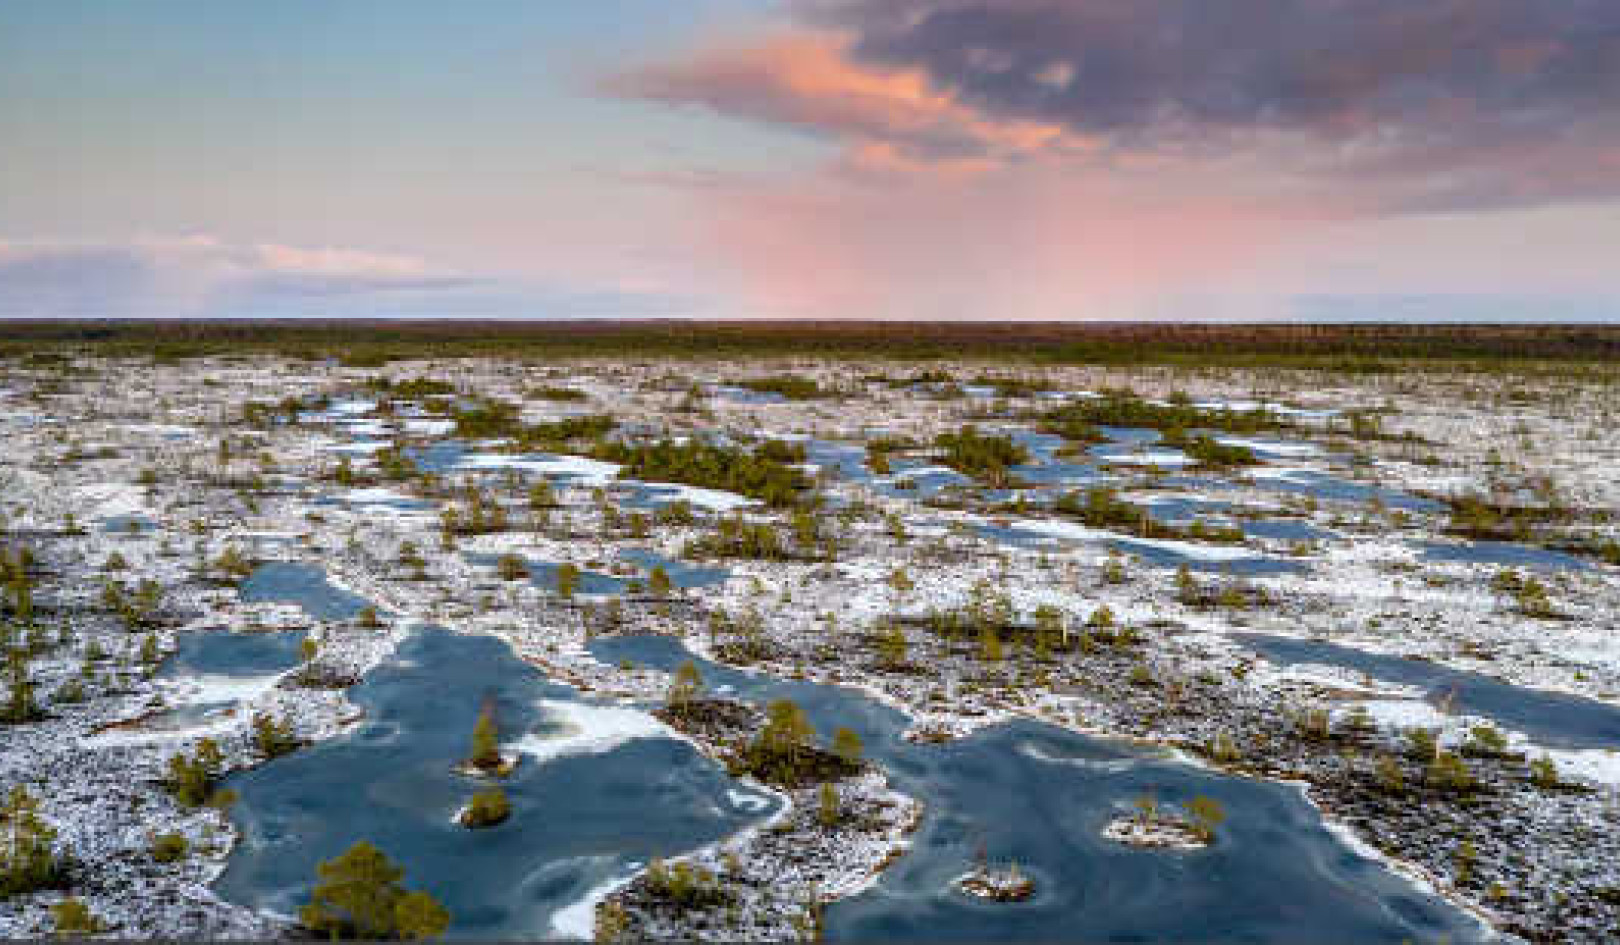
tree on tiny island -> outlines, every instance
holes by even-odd
[[[511,806],[506,794],[501,788],[497,787],[492,789],[475,793],[468,802],[460,818],[461,825],[473,829],[495,826],[507,820],[511,813]]]
[[[499,733],[495,722],[492,704],[486,702],[480,713],[473,732],[471,753],[468,759],[470,765],[486,771],[498,770],[503,766],[504,760],[499,749]]]
[[[1225,811],[1217,800],[1203,795],[1196,795],[1184,805],[1192,820],[1192,827],[1199,839],[1206,843],[1213,841],[1216,828],[1226,819]]]

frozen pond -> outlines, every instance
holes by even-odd
[[[147,731],[184,731],[216,721],[233,710],[242,699],[249,698],[273,685],[280,674],[301,662],[300,647],[305,634],[301,631],[230,632],[220,629],[184,633],[178,638],[176,651],[164,661],[157,675],[161,679],[179,682],[185,695],[180,704],[142,720],[140,728]]]
[[[625,549],[619,556],[620,560],[630,563],[648,574],[656,567],[662,567],[675,587],[682,588],[706,587],[722,583],[730,577],[730,571],[724,567],[696,564],[668,557],[648,549]]]
[[[99,520],[102,531],[114,534],[142,534],[152,531],[157,527],[155,522],[147,516],[136,514],[122,514],[105,517]]]
[[[1135,557],[1150,566],[1168,569],[1187,567],[1189,571],[1244,576],[1305,572],[1308,568],[1300,562],[1271,556],[1239,546],[1137,538],[1099,529],[1089,530],[1078,527],[1073,530],[1076,535],[1092,531],[1084,537],[1068,537],[1062,528],[1069,523],[1058,522],[1045,525],[1017,522],[1007,525],[985,524],[975,526],[975,531],[984,537],[1015,547],[1036,547],[1042,544],[1075,542],[1098,544]]]
[[[1513,543],[1480,541],[1460,543],[1427,542],[1422,545],[1422,555],[1425,560],[1497,565],[1507,567],[1528,567],[1546,570],[1587,570],[1592,566],[1589,562],[1575,556],[1548,549]]]
[[[222,630],[207,630],[182,634],[179,638],[177,651],[164,662],[159,675],[165,677],[200,676],[231,676],[244,677],[278,673],[297,665],[300,660],[300,646],[305,634],[296,630],[256,632],[230,632]]]
[[[297,562],[270,562],[257,567],[241,584],[238,591],[243,602],[273,602],[299,605],[311,618],[321,620],[343,620],[355,618],[368,604],[365,599],[333,586],[328,582],[324,570],[316,566]]]
[[[900,790],[923,800],[927,814],[912,849],[867,892],[827,908],[826,937],[834,941],[975,940],[1019,941],[1220,939],[1249,941],[1477,939],[1480,932],[1471,920],[1347,848],[1323,827],[1315,811],[1292,787],[1219,775],[1168,761],[1165,756],[1027,721],[1000,725],[942,746],[902,740],[903,716],[849,689],[756,676],[697,660],[710,690],[755,701],[787,697],[799,702],[824,739],[841,725],[860,733],[868,755],[884,765]],[[1166,803],[1202,794],[1219,800],[1229,815],[1215,846],[1192,853],[1154,852],[1112,845],[1099,836],[1104,825],[1147,792]],[[992,861],[1013,861],[1039,885],[1032,900],[1015,904],[991,904],[955,893],[950,882],[972,866],[981,843]],[[672,669],[690,656],[678,642],[663,637],[596,639],[589,648],[599,659]]]
[[[332,858],[360,839],[371,841],[406,869],[406,884],[429,891],[446,905],[454,919],[448,934],[457,938],[552,938],[559,912],[654,856],[672,856],[728,835],[774,808],[775,801],[741,787],[685,743],[665,736],[650,718],[621,708],[594,706],[569,688],[551,682],[496,640],[425,629],[403,643],[399,651],[350,692],[367,714],[360,730],[229,778],[242,797],[232,811],[244,837],[215,889],[227,899],[290,916],[307,900],[320,861]],[[453,773],[451,767],[466,755],[476,717],[486,701],[493,705],[507,744],[516,741],[526,755],[515,773],[502,783],[514,808],[511,819],[493,828],[470,831],[451,822],[456,810],[484,783]],[[582,928],[563,929],[590,935],[588,914]]]
[[[682,589],[709,586],[723,582],[729,577],[730,571],[722,567],[698,565],[671,558],[646,549],[625,549],[617,558],[639,572],[634,575],[611,574],[581,568],[578,573],[574,592],[585,595],[614,595],[626,593],[633,589],[632,585],[640,585],[644,590],[654,568],[662,566],[673,587]],[[546,590],[557,591],[560,563],[524,558],[524,564],[532,584]],[[490,554],[469,554],[465,556],[470,562],[486,567],[495,567],[500,557]]]
[[[1318,499],[1365,504],[1376,502],[1390,508],[1413,512],[1443,512],[1446,507],[1443,503],[1394,489],[1364,484],[1326,473],[1309,470],[1289,469],[1277,471],[1259,471],[1251,475],[1252,485],[1258,488],[1309,496]],[[1199,478],[1195,484],[1206,486],[1224,487],[1220,479]]]
[[[1511,685],[1477,673],[1454,670],[1426,661],[1375,653],[1330,643],[1259,634],[1238,634],[1235,639],[1277,664],[1324,664],[1356,670],[1383,681],[1421,687],[1434,696],[1451,696],[1457,712],[1488,717],[1505,729],[1522,732],[1538,745],[1562,748],[1620,748],[1620,707],[1591,699]]]

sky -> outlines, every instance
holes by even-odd
[[[0,4],[0,317],[758,318],[1004,320],[1620,321],[1620,4],[1612,0],[937,0],[288,0],[238,4],[209,0],[7,0]]]

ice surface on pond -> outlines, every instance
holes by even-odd
[[[775,810],[774,798],[761,810],[740,810],[728,798],[742,786],[684,742],[670,738],[640,709],[583,703],[576,691],[549,681],[497,640],[428,629],[416,634],[350,693],[366,714],[358,730],[227,779],[241,797],[231,811],[243,838],[216,890],[230,900],[290,916],[307,900],[317,865],[362,839],[373,842],[407,870],[408,885],[429,891],[449,908],[452,938],[534,938],[582,930],[580,905],[654,856],[674,856],[730,834]],[[496,827],[473,832],[450,822],[453,813],[487,783],[452,770],[466,754],[476,718],[487,706],[494,712],[506,745],[532,752],[501,785],[511,802],[513,817]],[[570,732],[545,745],[547,731],[561,718]]]
[[[289,562],[271,562],[258,567],[239,586],[240,599],[249,602],[276,602],[296,604],[316,619],[343,620],[357,616],[368,604],[363,598],[332,586],[322,569],[311,565]]]
[[[1539,745],[1568,748],[1620,748],[1620,707],[1586,698],[1507,684],[1480,674],[1451,669],[1425,660],[1408,659],[1326,642],[1256,634],[1240,634],[1236,638],[1268,659],[1282,664],[1317,663],[1344,667],[1367,674],[1379,680],[1420,687],[1434,698],[1449,701],[1456,712],[1487,717],[1503,728],[1522,733]]]
[[[891,773],[899,790],[928,800],[923,823],[910,850],[867,891],[826,908],[827,941],[1006,941],[1105,940],[1132,935],[1153,939],[1194,939],[1219,926],[1224,936],[1248,940],[1293,941],[1348,937],[1360,941],[1482,937],[1475,922],[1353,852],[1322,826],[1319,814],[1290,786],[1227,776],[1175,763],[1156,750],[1137,749],[1021,719],[939,746],[903,740],[907,719],[855,690],[752,674],[696,658],[674,640],[646,637],[598,639],[590,645],[597,658],[671,670],[691,658],[712,689],[727,688],[755,704],[788,697],[800,705],[822,737],[842,726],[858,733],[869,756]],[[1170,804],[1200,794],[1216,798],[1228,812],[1220,840],[1193,869],[1176,855],[1119,848],[1101,838],[1102,828],[1145,791]],[[975,861],[981,847],[996,862],[1014,861],[1037,881],[1037,895],[1026,903],[985,906],[955,892],[951,882]]]
[[[328,444],[321,447],[323,451],[354,455],[364,455],[368,456],[390,448],[392,444],[388,441],[379,440]]]
[[[1498,565],[1508,567],[1528,567],[1546,570],[1589,570],[1592,566],[1588,561],[1558,551],[1526,545],[1501,542],[1480,541],[1461,543],[1426,542],[1420,545],[1423,558],[1428,560]]]
[[[644,710],[621,706],[598,705],[574,701],[541,700],[539,706],[542,711],[545,730],[525,735],[513,744],[514,748],[541,763],[567,755],[600,753],[613,750],[631,739],[670,737],[670,729]]]

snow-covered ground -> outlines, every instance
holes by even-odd
[[[1620,412],[1614,389],[1600,382],[1548,381],[1539,400],[1499,377],[1221,376],[1052,367],[1045,376],[1065,399],[1128,386],[1153,399],[1186,389],[1201,403],[1245,411],[1263,402],[1299,425],[1276,435],[1220,435],[1219,442],[1254,448],[1265,461],[1208,490],[1158,479],[1193,462],[1178,451],[1118,442],[1096,454],[1145,508],[1180,498],[1228,503],[1231,517],[1313,525],[1329,536],[1301,544],[1252,538],[1241,545],[1141,538],[1077,524],[1034,505],[1013,515],[968,491],[953,506],[831,477],[823,527],[838,538],[836,560],[728,560],[729,580],[664,601],[620,601],[630,629],[681,636],[697,652],[723,658],[708,617],[752,615],[771,652],[762,670],[854,686],[911,715],[916,733],[958,734],[1017,715],[1185,746],[1234,725],[1241,707],[1328,706],[1336,726],[1360,706],[1395,752],[1405,729],[1432,728],[1452,747],[1485,718],[1446,711],[1416,692],[1327,666],[1271,667],[1235,641],[1234,633],[1262,632],[1423,659],[1526,686],[1620,704],[1620,571],[1591,558],[1587,568],[1540,570],[1555,616],[1528,616],[1496,586],[1502,565],[1424,557],[1422,544],[1445,537],[1446,515],[1311,493],[1324,479],[1439,498],[1491,489],[1529,503],[1549,494],[1581,514],[1572,529],[1612,538],[1620,508],[1619,445],[1603,420]],[[233,767],[261,762],[248,736],[255,713],[289,718],[301,738],[333,737],[358,714],[340,690],[298,689],[289,676],[148,678],[134,655],[146,631],[166,653],[182,630],[313,624],[323,667],[353,679],[378,663],[415,621],[499,636],[555,677],[604,701],[545,703],[546,728],[512,743],[535,761],[603,750],[669,731],[648,713],[610,698],[659,699],[669,682],[658,670],[603,665],[585,651],[588,634],[601,631],[608,598],[569,602],[467,563],[464,553],[506,553],[603,569],[628,545],[676,557],[721,514],[788,528],[787,515],[735,493],[677,482],[641,484],[694,507],[700,520],[633,535],[607,524],[594,490],[625,481],[619,466],[577,453],[516,454],[496,440],[470,445],[440,482],[376,477],[373,454],[397,441],[425,447],[452,436],[455,424],[426,404],[400,404],[388,413],[364,384],[377,376],[447,378],[467,392],[519,401],[538,370],[491,362],[413,363],[374,369],[268,361],[204,361],[184,366],[93,364],[69,381],[12,366],[0,386],[16,395],[46,387],[21,423],[13,412],[0,462],[4,527],[50,565],[39,575],[39,601],[71,617],[66,638],[33,656],[30,673],[51,718],[0,730],[0,788],[29,782],[86,874],[82,896],[125,935],[259,936],[279,923],[215,899],[205,884],[224,864],[235,830],[217,811],[180,809],[157,785],[170,754],[217,737]],[[923,443],[997,408],[994,397],[952,399],[859,380],[885,365],[782,364],[863,395],[835,402],[705,398],[701,418],[680,406],[692,378],[714,384],[763,369],[759,364],[684,364],[673,384],[662,367],[601,363],[558,368],[552,380],[588,392],[591,410],[670,439],[716,433],[742,443],[763,435],[858,444],[879,431]],[[955,654],[923,628],[937,610],[1005,604],[1013,626],[1029,627],[1042,606],[1062,614],[1065,645],[1096,635],[1099,612],[1134,630],[1131,657],[1161,687],[1218,687],[1190,716],[1145,721],[1118,692],[1098,690],[1078,655],[1043,665],[1009,633],[1004,667],[984,668],[963,644]],[[246,603],[207,566],[229,550],[323,565],[331,582],[375,604],[386,626],[375,631]],[[1534,808],[1572,832],[1603,821],[1605,792],[1620,785],[1620,748],[1548,749],[1502,725],[1512,749],[1555,760],[1560,777],[1602,790],[1550,795],[1503,781],[1514,817]],[[1206,564],[1204,585],[1263,590],[1266,604],[1205,606],[1181,600],[1173,571],[1123,555],[1108,578],[1110,539]],[[1415,840],[1388,856],[1412,858],[1444,893],[1543,927],[1556,913],[1536,888],[1493,902]],[[439,512],[471,484],[511,511],[509,531],[443,540]],[[164,618],[133,637],[98,600],[109,579],[132,591],[145,578],[164,588]],[[892,835],[826,864],[824,896],[856,891],[899,840]],[[278,402],[288,396],[333,398],[295,423],[248,429],[241,422],[245,401]],[[876,622],[898,616],[920,674],[884,671],[871,641]],[[143,854],[151,832],[172,827],[211,840],[189,861],[158,865]],[[10,900],[0,934],[41,935],[57,892]],[[871,480],[879,488],[930,475],[959,477],[926,446],[902,452],[914,468]],[[553,918],[556,933],[587,937],[593,907],[633,875]],[[1348,410],[1381,410],[1387,438],[1351,439],[1335,423]],[[553,478],[560,505],[535,524],[524,489],[535,475]],[[170,708],[218,704],[222,710],[179,729],[137,721]],[[1223,577],[1219,567],[1287,554],[1299,572]],[[1001,544],[971,527],[993,523],[1052,540],[1035,547]],[[1580,891],[1604,876],[1605,845],[1577,851]],[[153,523],[139,532],[101,530],[93,523],[132,515]],[[1567,855],[1532,835],[1518,839],[1532,859]],[[578,408],[527,402],[524,417],[559,418]],[[340,487],[330,477],[345,456],[361,481]],[[74,678],[84,682],[85,702],[55,702]],[[423,559],[419,575],[399,561],[407,541]],[[995,422],[1020,429],[1017,412]]]

